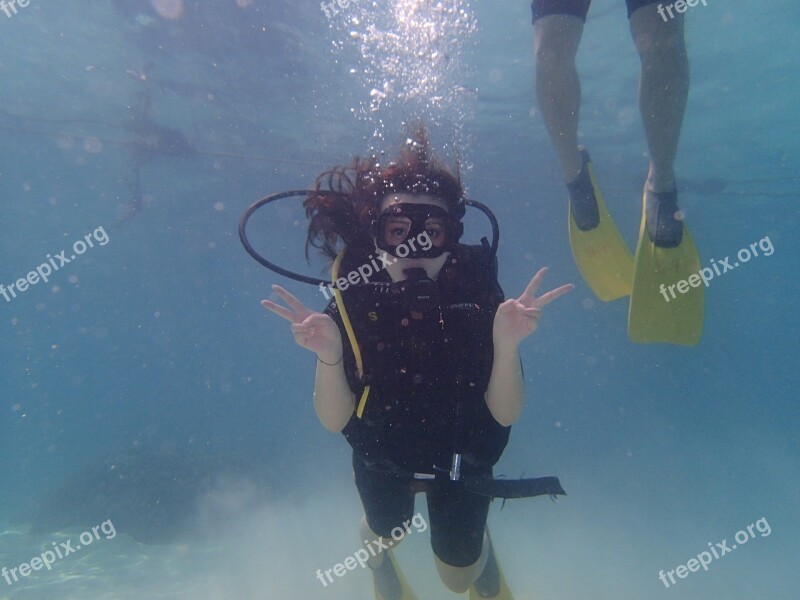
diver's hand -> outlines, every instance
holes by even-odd
[[[539,270],[532,279],[521,296],[517,299],[508,299],[499,306],[494,318],[493,331],[493,338],[496,346],[516,348],[519,343],[537,329],[542,313],[542,308],[551,302],[574,288],[573,284],[567,284],[536,297],[536,292],[547,271],[546,267]]]
[[[272,288],[290,308],[286,308],[269,300],[262,300],[261,304],[267,309],[291,322],[291,330],[298,345],[315,352],[320,360],[332,364],[338,362],[342,356],[342,341],[340,332],[334,321],[328,315],[312,311],[304,306],[297,298],[279,285],[273,285]]]

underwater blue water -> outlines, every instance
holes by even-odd
[[[0,282],[7,286],[100,227],[108,238],[8,302],[0,296],[0,567],[18,565],[84,528],[57,533],[28,533],[36,504],[55,486],[110,455],[143,449],[242,459],[269,482],[265,499],[241,480],[208,494],[219,511],[193,527],[214,532],[210,541],[147,546],[119,525],[116,536],[10,586],[0,577],[0,598],[372,598],[370,574],[359,570],[323,589],[313,574],[359,549],[357,502],[345,439],[321,428],[312,407],[314,357],[294,344],[287,324],[258,305],[278,282],[315,310],[325,305],[318,290],[278,276],[255,264],[238,243],[238,218],[247,205],[267,193],[308,187],[317,173],[375,149],[390,154],[404,138],[401,121],[421,113],[442,156],[463,158],[470,196],[489,204],[501,223],[500,279],[507,296],[519,295],[537,268],[549,265],[548,284],[576,283],[576,290],[547,308],[540,330],[522,345],[528,404],[496,471],[509,476],[558,474],[569,495],[554,504],[545,499],[493,503],[489,521],[500,562],[516,599],[800,598],[796,556],[800,534],[800,451],[798,447],[798,236],[792,231],[800,223],[799,12],[792,1],[711,0],[688,11],[686,28],[693,82],[675,170],[687,187],[681,201],[703,261],[718,260],[769,236],[775,254],[756,258],[713,281],[706,292],[704,337],[696,348],[633,344],[626,336],[627,299],[605,304],[594,297],[574,265],[567,238],[565,193],[553,149],[535,103],[529,3],[465,1],[468,19],[441,29],[459,52],[441,75],[451,96],[434,105],[427,87],[416,97],[395,96],[372,113],[369,78],[381,73],[362,53],[373,41],[353,36],[371,18],[384,25],[402,0],[360,1],[329,20],[316,2],[111,0],[69,4],[33,0],[10,17],[0,12]],[[578,57],[583,96],[579,141],[590,148],[606,201],[630,248],[636,243],[647,158],[636,97],[639,67],[621,0],[594,0]],[[305,217],[299,202],[286,201],[253,217],[253,240],[280,264],[320,277],[324,261],[304,262]],[[667,589],[657,577],[763,517],[771,530]],[[435,574],[427,533],[419,533],[400,552],[400,563],[421,599],[451,598]],[[396,47],[376,46],[413,63],[412,83],[436,73],[437,65]],[[474,241],[488,231],[484,221],[470,215],[466,234]],[[701,184],[711,179],[725,184],[704,193]],[[98,488],[95,503],[112,505]]]

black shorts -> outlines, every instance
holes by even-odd
[[[466,567],[475,563],[480,557],[490,498],[466,491],[457,483],[438,479],[425,481],[425,489],[429,514],[429,527],[433,552],[444,563],[457,567]],[[391,540],[391,531],[397,527],[405,531],[404,526],[414,516],[415,483],[420,483],[410,475],[371,469],[354,451],[353,464],[356,484],[364,509],[368,525],[373,532],[387,540]],[[491,469],[484,474],[491,477]]]
[[[531,5],[532,9],[532,21],[535,22],[539,18],[552,15],[561,14],[576,16],[585,22],[588,12],[591,0],[533,0]],[[657,3],[660,0],[626,0],[628,15],[628,19],[638,9],[644,6]]]

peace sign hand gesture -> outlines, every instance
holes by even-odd
[[[262,300],[262,306],[292,323],[291,330],[298,345],[308,349],[317,354],[321,361],[328,363],[338,362],[342,356],[342,341],[340,332],[334,321],[328,315],[310,310],[306,307],[294,296],[278,284],[271,287],[290,308],[287,308],[269,300]]]
[[[499,306],[494,317],[493,332],[494,345],[501,345],[515,348],[524,339],[537,330],[542,313],[542,308],[554,300],[573,289],[575,285],[569,284],[561,286],[538,297],[534,296],[547,271],[546,267],[539,270],[532,279],[521,296],[516,299],[508,299]]]

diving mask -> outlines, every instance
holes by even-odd
[[[380,214],[375,225],[375,237],[378,248],[398,258],[436,258],[448,251],[457,243],[463,233],[463,224],[442,208],[431,204],[397,203],[389,206]]]

